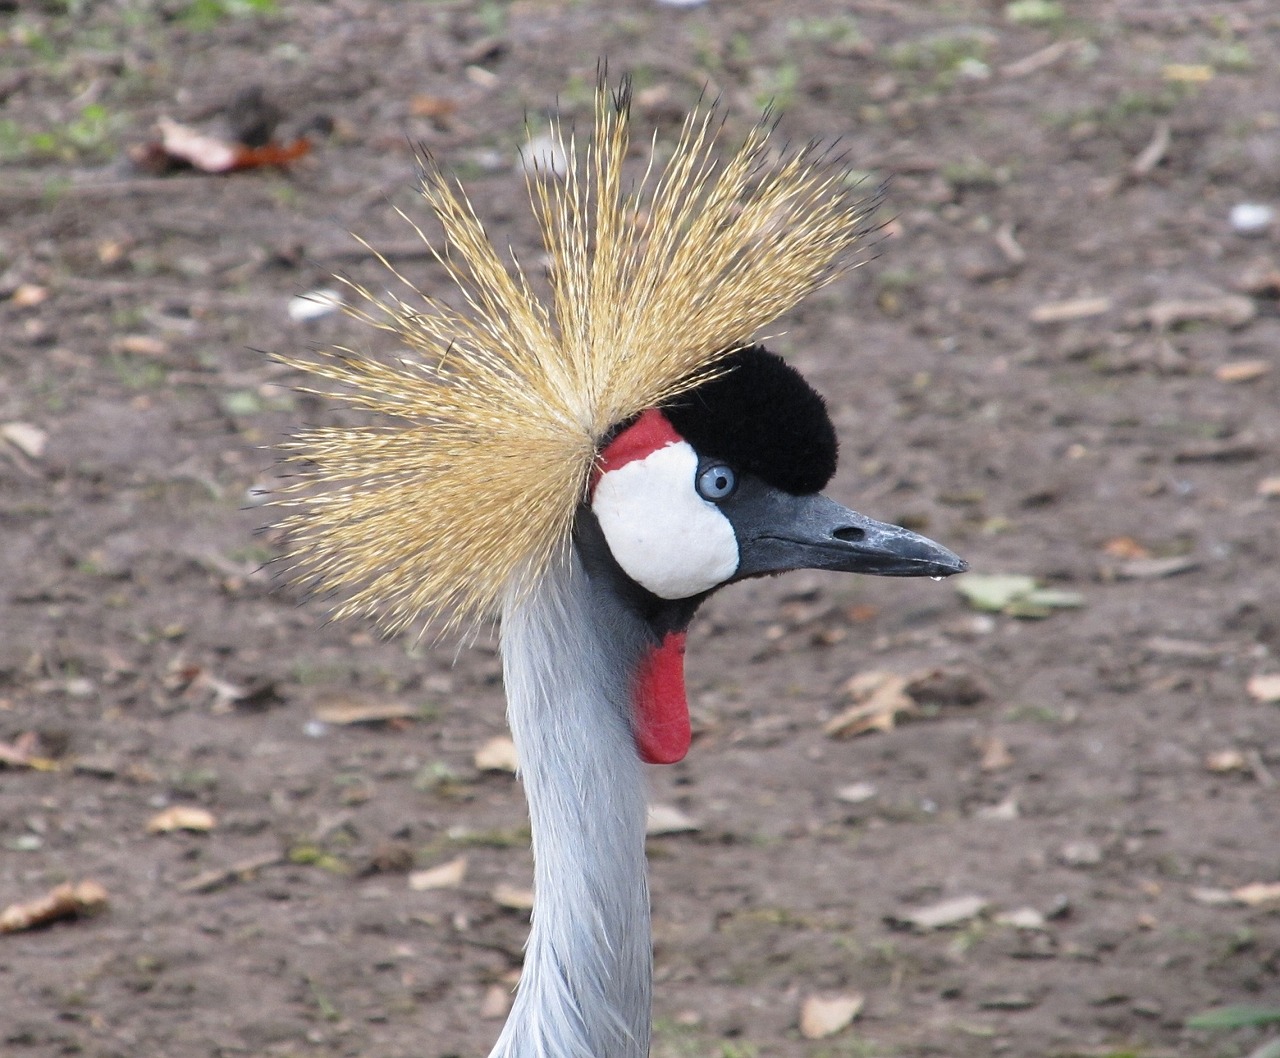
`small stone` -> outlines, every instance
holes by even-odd
[[[288,303],[287,312],[292,321],[302,323],[314,321],[340,310],[345,304],[343,297],[339,292],[329,289],[317,289],[291,298]]]
[[[1259,237],[1265,234],[1275,219],[1275,210],[1268,205],[1256,203],[1239,203],[1230,209],[1229,222],[1233,232],[1244,237]]]
[[[1020,814],[1019,806],[1015,797],[1010,796],[993,805],[982,806],[975,811],[975,818],[996,821],[1007,821],[1019,818]]]
[[[1103,851],[1097,843],[1086,840],[1067,842],[1059,852],[1059,859],[1064,865],[1074,867],[1085,867],[1097,865],[1103,861]]]
[[[528,176],[553,177],[561,180],[568,174],[569,159],[564,146],[558,137],[549,133],[545,133],[531,138],[519,153],[519,167]]]
[[[1041,930],[1045,928],[1046,919],[1042,913],[1032,907],[1025,907],[996,915],[995,921],[999,924],[1011,926],[1020,930]]]
[[[857,782],[840,788],[836,793],[837,800],[850,804],[858,804],[873,799],[877,793],[877,789],[873,784],[866,782]]]
[[[1205,767],[1212,772],[1222,773],[1245,770],[1247,764],[1244,754],[1235,748],[1210,752],[1205,759]]]

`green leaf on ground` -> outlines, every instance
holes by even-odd
[[[1270,1007],[1243,1004],[1225,1006],[1211,1009],[1192,1016],[1186,1022],[1187,1027],[1201,1029],[1232,1029],[1246,1027],[1255,1027],[1280,1022],[1280,1007]]]
[[[1034,577],[1018,574],[978,574],[970,573],[957,579],[956,588],[975,609],[1025,618],[1041,618],[1049,616],[1055,609],[1076,608],[1084,605],[1084,597],[1076,592],[1040,587]]]

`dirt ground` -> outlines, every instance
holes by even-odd
[[[890,178],[879,258],[801,306],[775,342],[828,395],[844,444],[833,495],[872,516],[909,523],[964,554],[978,573],[1027,573],[1083,602],[1036,619],[973,609],[952,584],[803,575],[732,589],[708,604],[690,635],[688,678],[697,736],[688,760],[653,774],[653,799],[694,819],[697,830],[651,838],[657,978],[655,1058],[862,1058],[866,1056],[1242,1056],[1266,1044],[1266,1029],[1188,1029],[1187,1017],[1226,1003],[1280,1007],[1280,895],[1280,793],[1280,714],[1264,677],[1280,671],[1279,224],[1251,238],[1232,230],[1233,206],[1280,204],[1280,14],[1272,0],[717,2],[690,8],[545,0],[505,3],[251,0],[43,0],[0,11],[0,743],[0,907],[88,878],[109,894],[103,914],[0,937],[0,1052],[17,1057],[484,1056],[497,1033],[528,921],[493,896],[531,884],[524,801],[512,776],[478,770],[474,751],[504,729],[493,641],[432,647],[337,623],[260,568],[275,552],[254,492],[273,480],[271,447],[287,429],[332,415],[262,352],[380,341],[340,315],[295,323],[289,300],[343,272],[381,284],[354,231],[427,287],[441,279],[395,210],[417,215],[412,144],[422,143],[463,180],[490,230],[530,261],[538,256],[516,160],[525,127],[555,107],[586,122],[598,55],[635,75],[640,125],[669,134],[705,86],[725,101],[731,140],[773,98],[790,139],[836,136],[873,181]],[[288,167],[220,176],[139,171],[127,158],[162,114],[215,131],[234,97],[255,85],[282,114],[281,137],[322,126],[311,155]],[[823,733],[856,674],[932,672],[894,728],[840,740]],[[812,994],[863,994],[858,1020],[825,1040],[803,1039],[797,1015]],[[211,811],[208,832],[148,833],[148,822],[171,805]],[[911,912],[967,896],[984,908],[938,930],[911,924]],[[466,856],[460,885],[419,891],[408,878]],[[391,721],[344,724],[361,708]]]

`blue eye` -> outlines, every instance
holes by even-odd
[[[696,481],[696,487],[700,496],[709,501],[716,502],[724,500],[734,492],[737,483],[736,472],[726,464],[714,464],[700,471]]]

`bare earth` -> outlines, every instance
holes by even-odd
[[[358,232],[425,289],[442,280],[396,209],[427,223],[413,193],[416,142],[461,176],[489,229],[530,262],[539,254],[516,163],[526,112],[535,124],[555,106],[585,125],[598,55],[635,74],[639,125],[670,135],[706,85],[730,110],[729,141],[774,97],[790,140],[836,136],[873,183],[891,177],[878,258],[802,306],[774,342],[828,395],[844,444],[834,495],[874,517],[906,522],[963,553],[980,573],[1025,573],[1084,601],[1037,620],[974,610],[950,584],[801,575],[726,591],[693,626],[688,673],[697,737],[688,761],[653,774],[654,802],[681,809],[700,829],[651,839],[657,978],[655,1057],[1244,1056],[1267,1041],[1265,1029],[1190,1030],[1186,1018],[1221,1003],[1280,1007],[1280,897],[1240,887],[1280,881],[1280,713],[1255,678],[1280,671],[1279,225],[1251,240],[1231,231],[1235,204],[1280,204],[1280,11],[1271,0],[1097,0],[1050,4],[726,0],[691,9],[595,2],[47,2],[0,13],[0,428],[0,742],[28,747],[41,767],[0,766],[0,907],[88,878],[110,895],[103,914],[0,937],[0,1052],[12,1056],[482,1058],[497,1033],[528,921],[493,895],[531,882],[523,800],[513,777],[476,769],[474,751],[504,729],[494,644],[381,642],[371,628],[337,623],[259,568],[277,546],[250,491],[273,481],[271,447],[288,428],[334,415],[262,352],[383,341],[337,314],[299,325],[285,307],[341,270],[381,287],[383,275],[345,233]],[[124,159],[163,114],[213,130],[233,96],[254,84],[284,113],[284,138],[321,113],[334,129],[288,171],[147,176]],[[937,671],[893,729],[840,740],[823,733],[857,673]],[[812,994],[863,994],[859,1019],[827,1039],[802,1038],[798,1013]],[[973,895],[985,909],[940,930],[903,924],[911,911]],[[171,804],[209,809],[212,831],[148,834],[147,822]],[[399,708],[408,718],[369,724],[320,723],[318,709]],[[409,874],[466,856],[458,886],[418,892]]]

